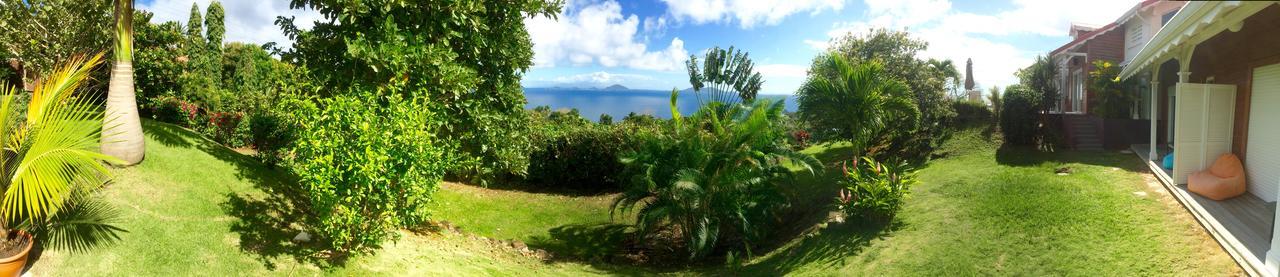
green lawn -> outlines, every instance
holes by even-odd
[[[800,211],[786,217],[807,219],[786,227],[772,249],[739,267],[708,266],[678,269],[677,274],[775,275],[782,272],[806,275],[1207,275],[1241,274],[1233,262],[1159,186],[1149,186],[1140,163],[1129,153],[1042,153],[1026,150],[999,149],[986,134],[978,130],[961,133],[944,148],[943,156],[920,171],[921,182],[894,224],[870,227],[855,223],[815,224],[826,215],[821,210],[832,198],[831,173],[801,178],[787,189]],[[445,184],[432,207],[434,218],[460,227],[465,234],[403,232],[403,238],[372,255],[329,267],[315,246],[288,242],[297,232],[299,217],[288,177],[251,159],[171,125],[146,121],[147,159],[140,166],[116,170],[117,178],[103,194],[123,212],[123,227],[129,231],[120,243],[83,253],[42,252],[31,270],[38,275],[546,275],[642,274],[654,271],[608,264],[596,258],[607,254],[626,236],[628,217],[611,222],[608,208],[612,195],[581,196],[481,188],[458,184]],[[479,236],[525,241],[530,247],[552,250],[557,258],[545,262]],[[839,145],[822,145],[807,149],[829,163],[838,161],[848,149]],[[1074,172],[1060,177],[1053,170],[1066,166]]]
[[[144,126],[147,136],[146,160],[138,166],[115,170],[117,179],[104,190],[105,197],[123,213],[122,227],[128,230],[120,243],[83,253],[67,253],[45,251],[36,257],[32,271],[39,276],[133,275],[166,276],[205,275],[222,276],[263,275],[310,275],[323,274],[346,275],[428,275],[489,274],[512,275],[532,273],[559,275],[577,275],[599,271],[583,265],[568,263],[548,264],[487,241],[457,234],[431,234],[419,235],[406,232],[398,243],[388,243],[385,248],[374,255],[350,260],[343,266],[322,270],[327,261],[316,258],[315,245],[295,245],[289,241],[298,231],[295,222],[300,220],[290,198],[298,193],[283,189],[289,180],[277,170],[269,169],[253,159],[203,139],[197,135],[169,124],[145,121]]]

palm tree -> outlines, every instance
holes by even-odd
[[[960,97],[961,80],[962,78],[961,74],[955,66],[953,61],[949,59],[944,60],[930,59],[927,62],[929,66],[936,70],[944,79],[949,79],[949,86],[953,97]]]
[[[116,34],[115,61],[110,77],[104,128],[108,128],[114,131],[102,133],[102,153],[115,157],[120,161],[117,165],[125,166],[137,164],[143,160],[145,149],[143,134],[136,103],[132,64],[133,34],[132,20],[133,16],[133,0],[116,0],[115,5]]]
[[[992,86],[989,92],[988,99],[992,107],[993,117],[997,123],[999,121],[1001,110],[1002,101],[1001,94],[1001,89],[997,86]]]
[[[93,194],[110,173],[102,162],[120,163],[118,159],[98,152],[99,138],[103,130],[102,111],[92,97],[78,97],[74,94],[81,86],[91,70],[101,62],[102,53],[88,59],[77,58],[48,76],[32,92],[25,120],[20,119],[13,100],[21,92],[15,87],[2,86],[0,99],[0,143],[0,170],[0,189],[3,193],[0,206],[0,246],[13,247],[22,243],[20,239],[10,239],[9,233],[17,230],[36,233],[38,238],[47,239],[52,247],[81,250],[97,244],[119,239],[116,233],[124,231],[108,223],[117,213]]]
[[[806,81],[797,92],[799,108],[798,114],[801,119],[813,125],[816,134],[822,137],[853,142],[855,154],[859,154],[883,141],[896,132],[907,132],[914,131],[918,124],[920,112],[916,106],[914,97],[906,83],[889,75],[878,61],[851,63],[841,55],[829,54],[820,60],[835,71],[828,77],[813,77]]]

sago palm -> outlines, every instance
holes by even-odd
[[[778,221],[774,214],[787,203],[778,186],[781,181],[793,173],[785,165],[791,163],[811,171],[818,163],[816,159],[792,150],[785,145],[785,134],[777,123],[782,115],[782,101],[757,100],[749,106],[710,102],[691,117],[683,118],[675,107],[677,92],[672,91],[673,124],[667,135],[647,141],[641,148],[624,159],[631,181],[615,200],[612,211],[623,213],[636,212],[636,222],[641,234],[651,234],[665,227],[675,230],[685,243],[690,259],[703,257],[711,253],[719,242],[732,243],[749,252],[753,244],[767,234],[767,225]]]
[[[106,114],[104,128],[111,128],[110,132],[103,131],[101,149],[103,153],[115,157],[120,161],[117,165],[127,166],[141,162],[144,156],[145,148],[142,128],[137,108],[132,64],[133,38],[133,0],[116,0],[114,5],[116,38],[115,51],[115,59],[111,74],[106,105]]]
[[[107,223],[115,216],[114,210],[96,198],[92,193],[104,183],[109,173],[103,162],[119,162],[119,160],[98,152],[103,116],[99,103],[92,98],[75,95],[93,68],[99,64],[102,54],[87,59],[77,58],[51,74],[33,90],[24,120],[17,111],[15,100],[20,92],[17,88],[2,84],[4,88],[0,97],[0,120],[5,123],[0,130],[0,142],[3,146],[3,155],[0,159],[0,169],[4,169],[0,184],[3,194],[0,205],[2,240],[10,244],[13,230],[25,230],[44,237],[56,248],[83,249],[99,243],[118,239],[117,233],[123,231]]]

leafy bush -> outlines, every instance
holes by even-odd
[[[1093,114],[1107,118],[1113,118],[1126,119],[1130,118],[1134,104],[1139,98],[1135,84],[1132,80],[1122,80],[1118,77],[1120,69],[1108,60],[1097,60],[1092,63],[1095,70],[1089,72],[1089,90],[1095,94],[1090,99],[1090,107]]]
[[[288,125],[282,117],[273,113],[261,112],[250,116],[248,123],[249,135],[249,142],[258,152],[258,157],[268,164],[274,164],[280,156],[280,151],[284,148],[292,143],[294,134],[294,128]]]
[[[434,134],[442,121],[425,107],[421,98],[403,98],[396,92],[383,94],[363,93],[321,100],[319,109],[300,109],[296,111],[301,123],[297,139],[287,163],[297,176],[308,197],[313,214],[310,222],[318,235],[338,251],[362,253],[377,247],[386,239],[395,237],[397,229],[422,223],[428,217],[424,207],[438,187],[443,174],[453,160],[448,153],[453,149],[447,140],[438,139]]]
[[[810,170],[818,164],[816,159],[790,149],[786,143],[787,135],[778,125],[783,107],[781,102],[758,100],[750,107],[711,102],[692,117],[683,119],[675,107],[677,92],[673,91],[671,104],[674,116],[667,134],[646,139],[639,150],[627,155],[624,161],[628,183],[613,205],[613,211],[624,213],[637,210],[636,223],[642,235],[651,235],[667,227],[677,232],[675,236],[682,239],[691,259],[706,257],[720,244],[735,244],[735,248],[748,250],[771,230],[768,226],[777,220],[775,213],[787,204],[778,183],[793,174],[784,164],[789,160]]]
[[[230,146],[238,146],[238,144],[235,136],[237,128],[239,128],[243,118],[242,114],[235,112],[215,112],[208,115],[209,125],[213,128],[214,134],[214,139],[219,142]]]
[[[1012,145],[1029,146],[1034,146],[1038,137],[1039,123],[1039,102],[1041,95],[1021,85],[1010,85],[1004,92],[1000,118],[1000,126],[1006,142]]]
[[[952,108],[956,111],[957,115],[954,122],[956,126],[962,127],[967,126],[991,124],[990,123],[993,116],[992,112],[985,103],[972,101],[961,101],[952,101]]]
[[[852,167],[847,163],[842,165],[844,178],[838,182],[842,188],[837,199],[838,207],[845,215],[881,224],[889,222],[901,208],[909,192],[911,186],[915,185],[917,181],[913,171],[905,162],[896,163],[880,163],[869,157],[864,157],[860,160],[856,159],[852,160]]]
[[[554,124],[532,129],[535,134],[531,139],[534,149],[529,158],[530,162],[527,179],[529,183],[540,186],[562,188],[591,192],[614,190],[620,188],[624,180],[621,176],[624,167],[620,160],[624,153],[635,150],[645,136],[655,135],[659,130],[650,126],[640,126],[629,124],[608,125],[587,123],[579,125],[575,124]]]
[[[160,121],[179,124],[185,121],[185,117],[182,105],[182,101],[173,96],[160,96],[162,97],[152,98],[144,105],[144,109],[152,118]]]

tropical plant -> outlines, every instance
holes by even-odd
[[[856,154],[861,154],[875,147],[879,148],[891,142],[898,136],[911,136],[917,125],[920,114],[905,83],[885,72],[878,61],[852,63],[841,55],[827,54],[821,67],[832,70],[820,75],[812,75],[797,92],[799,107],[798,114],[801,119],[812,125],[815,135],[824,139],[848,141],[853,143]]]
[[[431,99],[441,99],[433,112],[448,124],[437,130],[441,139],[460,142],[464,161],[451,173],[483,184],[491,177],[525,173],[530,149],[524,117],[525,100],[520,83],[521,76],[532,64],[532,43],[524,25],[526,17],[554,17],[564,2],[547,0],[423,1],[378,0],[291,0],[291,7],[316,10],[327,18],[305,31],[295,26],[293,18],[278,18],[276,22],[294,42],[293,49],[282,54],[283,58],[309,70],[318,84],[332,89],[324,92],[345,92],[344,88],[355,86],[372,87],[394,84],[432,88]]]
[[[120,163],[116,165],[126,166],[137,164],[143,160],[145,152],[145,145],[135,92],[133,70],[133,18],[134,14],[133,5],[133,0],[116,0],[114,5],[116,39],[115,44],[115,57],[110,79],[106,104],[106,115],[104,119],[101,148],[103,153],[117,158]]]
[[[902,207],[911,187],[918,183],[914,174],[914,170],[906,162],[888,163],[881,163],[870,157],[862,157],[861,160],[857,159],[852,160],[852,167],[848,162],[842,163],[843,178],[839,182],[841,189],[836,200],[838,208],[847,216],[858,218],[881,224],[889,222]]]
[[[953,98],[962,98],[964,94],[962,80],[962,75],[956,67],[953,61],[949,59],[944,60],[932,59],[927,60],[927,64],[941,76],[946,79],[946,90],[950,92]]]
[[[790,149],[786,144],[787,134],[776,124],[784,115],[782,101],[758,100],[749,105],[709,102],[690,118],[684,118],[676,108],[677,91],[673,91],[671,98],[672,120],[666,135],[648,138],[637,151],[625,156],[627,184],[612,205],[612,214],[625,214],[636,211],[635,224],[643,235],[650,236],[666,228],[674,231],[674,235],[682,239],[690,260],[705,257],[722,243],[749,252],[770,230],[769,225],[777,221],[776,212],[788,203],[779,188],[780,182],[792,176],[793,172],[786,167],[789,162],[811,171],[820,163],[812,157]]]
[[[1108,60],[1098,60],[1093,62],[1094,71],[1089,72],[1090,83],[1089,87],[1094,96],[1090,98],[1092,102],[1090,106],[1094,114],[1107,118],[1130,118],[1134,103],[1139,99],[1132,81],[1121,80],[1118,76],[1120,69]]]
[[[318,106],[300,106],[292,111],[298,119],[299,132],[286,163],[296,175],[307,197],[312,216],[307,218],[312,229],[338,253],[365,253],[380,246],[383,241],[398,237],[397,229],[419,225],[427,219],[425,207],[453,159],[451,154],[455,147],[434,135],[444,122],[426,106],[428,100],[416,93],[382,92],[369,91],[350,94],[321,100]]]
[[[1005,89],[1000,116],[1000,126],[1006,142],[1012,145],[1029,146],[1034,146],[1039,138],[1040,123],[1038,119],[1041,95],[1022,85],[1010,85]]]
[[[1059,99],[1059,95],[1057,85],[1057,75],[1056,62],[1052,57],[1046,56],[1037,56],[1033,63],[1027,67],[1019,70],[1016,74],[1019,78],[1021,85],[1035,93],[1039,96],[1037,109],[1043,113],[1048,113],[1053,107],[1053,103],[1057,103]]]
[[[954,125],[959,128],[981,125],[990,125],[993,117],[992,112],[985,103],[981,102],[965,100],[957,100],[952,102],[952,107],[957,112],[957,116],[954,121]]]
[[[0,178],[0,189],[3,193],[3,201],[0,207],[0,249],[12,249],[32,242],[23,241],[16,231],[33,233],[53,247],[74,250],[84,250],[97,245],[118,240],[123,230],[111,224],[117,214],[110,206],[99,200],[94,193],[107,179],[110,173],[102,162],[120,163],[118,159],[98,152],[99,138],[103,130],[101,105],[92,98],[79,94],[93,67],[100,65],[102,54],[87,58],[73,58],[64,66],[48,75],[31,93],[31,99],[27,106],[25,119],[16,113],[20,104],[14,101],[22,92],[17,88],[3,84],[4,94],[0,96],[0,122],[22,121],[12,127],[0,128],[0,142],[4,149],[0,159],[4,178]]]
[[[950,136],[950,121],[956,116],[946,96],[946,87],[950,76],[945,68],[936,67],[941,65],[918,57],[920,52],[925,51],[928,45],[925,41],[912,37],[907,31],[876,28],[859,35],[851,32],[833,40],[830,52],[816,57],[809,71],[809,79],[820,78],[832,78],[837,71],[828,60],[828,55],[842,55],[849,63],[856,64],[879,60],[886,74],[905,83],[920,115],[916,126],[908,130],[904,128],[902,132],[909,135],[896,136],[881,152],[916,162],[922,161],[930,156],[933,150]]]
[[[706,52],[700,69],[697,57],[691,55],[686,63],[691,85],[702,104],[714,101],[729,104],[741,101],[753,101],[757,95],[763,83],[762,75],[754,70],[754,63],[749,59],[749,54],[741,51],[735,51],[733,46],[726,50],[718,47],[714,47]]]

